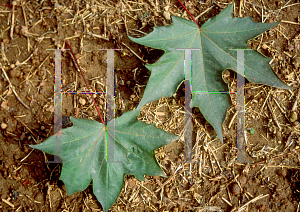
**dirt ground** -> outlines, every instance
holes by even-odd
[[[43,142],[53,134],[54,51],[47,49],[64,48],[66,38],[70,42],[90,87],[94,90],[105,92],[106,54],[101,48],[119,48],[124,50],[115,52],[116,104],[116,117],[136,107],[141,99],[151,73],[144,65],[154,63],[164,52],[133,43],[127,36],[141,37],[152,31],[154,26],[171,25],[170,14],[192,20],[176,0],[116,0],[98,1],[94,0],[72,1],[66,0],[18,1],[0,0],[0,31],[1,53],[0,61],[3,67],[0,77],[0,211],[8,212],[35,211],[103,211],[93,194],[91,185],[84,191],[68,196],[63,182],[59,180],[62,164],[44,163],[53,160],[53,156],[31,148],[27,145]],[[145,181],[141,182],[132,176],[125,176],[125,185],[116,203],[112,206],[111,211],[292,211],[300,211],[300,157],[299,153],[300,137],[298,97],[300,57],[300,0],[241,0],[235,1],[233,16],[240,17],[252,16],[254,21],[270,23],[281,20],[279,25],[249,42],[249,46],[273,59],[270,64],[275,73],[287,84],[295,89],[283,90],[247,82],[245,86],[246,134],[246,146],[247,160],[254,163],[239,164],[235,162],[236,140],[235,121],[236,123],[235,95],[231,95],[232,105],[229,109],[223,126],[224,144],[221,143],[212,127],[202,116],[198,108],[193,108],[194,159],[201,162],[193,164],[180,164],[175,162],[183,160],[184,144],[182,139],[156,151],[156,156],[168,178],[147,176]],[[184,83],[175,95],[145,105],[140,114],[139,119],[177,135],[182,135],[184,115]],[[67,117],[73,116],[80,118],[98,120],[98,116],[90,96],[82,94],[63,95],[62,111],[64,118],[64,127],[69,127]],[[226,0],[215,1],[211,0],[182,1],[194,17],[201,15],[198,19],[200,25],[221,12],[230,2]],[[86,86],[75,66],[69,53],[65,50],[62,55],[62,75],[63,91],[86,91]],[[235,72],[226,71],[223,76],[233,92],[236,88]],[[105,94],[96,95],[96,102],[104,117]],[[5,71],[18,97],[14,93],[2,72]]]

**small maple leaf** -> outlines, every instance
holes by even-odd
[[[113,120],[108,123],[107,127],[96,121],[91,120],[70,118],[74,125],[59,132],[61,137],[62,159],[64,161],[60,178],[65,184],[68,195],[85,190],[93,179],[93,191],[98,200],[106,212],[116,201],[122,189],[125,174],[133,175],[140,180],[145,180],[144,175],[155,176],[157,175],[167,177],[158,164],[153,151],[170,143],[179,137],[155,127],[154,124],[147,124],[136,119],[140,112],[135,110],[124,113],[122,116],[115,119],[115,125]],[[30,147],[44,151],[49,154],[55,154],[55,146],[57,146],[56,137],[52,136],[42,143],[37,145],[30,145]],[[106,159],[107,149],[107,139],[112,140],[115,132],[114,153],[113,163],[107,163]]]
[[[179,49],[192,48],[201,50],[192,52],[192,92],[199,92],[192,95],[192,107],[198,107],[205,118],[212,125],[221,141],[223,143],[222,128],[222,124],[225,119],[227,109],[230,105],[230,100],[229,95],[220,93],[229,90],[228,85],[222,80],[222,72],[227,69],[237,72],[237,51],[232,49],[248,49],[247,41],[256,37],[265,31],[275,26],[280,22],[272,23],[257,23],[252,21],[250,17],[242,18],[232,18],[233,3],[231,4],[217,16],[210,19],[199,28],[194,22],[178,17],[172,16],[173,25],[169,26],[155,27],[153,31],[144,37],[138,38],[128,37],[133,41],[139,44],[148,46],[152,48],[164,50],[164,54],[156,63],[145,66],[152,72],[148,82],[142,99],[136,109],[139,109],[146,104],[164,97],[170,97],[175,93],[184,79],[184,51],[176,51],[177,47]],[[244,62],[245,72],[245,76],[250,82],[262,84],[285,89],[291,88],[284,84],[274,73],[269,65],[270,58],[268,58],[255,51],[244,51],[245,57]]]

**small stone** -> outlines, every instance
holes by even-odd
[[[299,57],[294,57],[293,59],[293,63],[296,68],[299,68],[300,66],[300,57],[298,56]]]
[[[240,193],[240,186],[239,188],[238,184],[235,183],[232,187],[232,189],[231,189],[233,194],[235,195],[239,195]]]
[[[23,141],[25,139],[26,135],[23,131],[20,137],[20,140]]]
[[[297,114],[294,110],[292,113],[291,111],[290,120],[292,122],[294,122],[298,119]]]
[[[10,40],[6,38],[5,38],[2,40],[4,44],[9,44],[10,42]]]
[[[11,64],[10,66],[12,69],[15,68],[15,64]]]
[[[15,34],[20,35],[21,28],[18,24],[17,26],[15,26],[14,30]]]
[[[2,129],[6,129],[7,128],[7,124],[3,123],[1,123],[1,127]]]
[[[79,59],[80,58],[80,54],[78,53],[76,53],[75,56],[76,59]]]
[[[135,187],[135,185],[136,185],[134,180],[133,179],[129,179],[128,182],[128,187],[131,188]]]
[[[40,128],[41,130],[45,130],[45,126],[41,126]]]
[[[90,111],[87,111],[88,116],[91,117],[93,116],[93,111],[89,110]]]
[[[17,60],[15,64],[17,66],[19,66],[21,63]]]
[[[85,105],[86,104],[86,100],[82,98],[81,99],[80,97],[79,102],[81,105]]]
[[[20,71],[16,69],[12,69],[12,71],[11,69],[9,73],[10,77],[14,78],[18,78],[20,75]]]
[[[244,186],[246,184],[247,180],[248,179],[244,176],[241,176],[239,179],[241,186]]]
[[[265,211],[266,207],[265,205],[261,205],[259,209],[259,211]]]
[[[192,8],[189,10],[192,15],[196,14],[195,13],[195,12],[194,8]]]

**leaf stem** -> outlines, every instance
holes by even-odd
[[[199,24],[197,22],[194,17],[190,12],[183,4],[180,0],[178,0],[178,1],[184,9],[185,9],[192,19],[196,24],[199,28],[200,28]]]
[[[78,69],[79,69],[82,76],[84,80],[90,94],[95,106],[100,118],[102,123],[105,125],[104,121],[103,120],[100,112],[94,99],[93,95],[90,91],[90,89],[85,78],[77,60],[69,43],[67,39],[66,41],[65,41],[67,45],[70,50],[72,57],[76,64]]]

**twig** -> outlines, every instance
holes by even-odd
[[[233,122],[237,115],[237,110],[236,112],[232,118],[229,124],[228,129],[230,129],[233,123]]]
[[[26,80],[30,79],[33,75],[35,75],[37,71],[41,68],[46,61],[52,54],[49,54],[46,58],[39,66],[34,72],[34,73],[29,76],[26,77]]]
[[[72,57],[72,58],[74,61],[78,69],[79,69],[84,80],[89,92],[90,92],[90,89],[86,80],[83,74],[83,72],[77,60],[69,43],[67,39],[65,42],[67,46],[70,50]],[[90,93],[90,94],[95,106],[100,118],[102,123],[105,125],[104,121],[103,120],[100,112],[94,98],[92,93]]]
[[[296,99],[291,110],[291,111],[295,111],[297,107],[298,102],[300,94],[300,89],[299,87]]]
[[[214,6],[214,5],[208,8],[196,17],[195,20],[197,20],[206,13],[210,11]]]
[[[242,17],[241,11],[242,9],[242,1],[244,0],[240,0],[239,11],[239,17]]]
[[[25,25],[28,30],[28,27],[26,15],[25,10],[23,4],[23,0],[21,0],[21,5],[23,13],[25,24]]]
[[[269,101],[267,101],[267,105],[272,115],[274,120],[280,131],[281,131],[281,128],[274,113],[269,103]]]
[[[35,149],[32,149],[30,153],[21,160],[19,161],[22,162],[28,158]]]
[[[181,5],[187,12],[195,23],[199,28],[200,28],[200,27],[197,22],[193,16],[189,11],[182,3],[180,0],[177,1],[181,4]]]
[[[102,39],[109,41],[109,39],[105,37],[95,34],[91,33],[93,32],[89,32],[86,34],[91,35],[94,37]]]
[[[263,195],[262,194],[260,195],[255,198],[251,200],[247,203],[245,204],[240,208],[237,210],[239,211],[243,210],[245,207],[251,203],[256,202],[256,201],[265,197],[269,196],[269,194]]]
[[[23,125],[29,130],[32,135],[32,137],[36,144],[37,143],[38,143],[36,139],[35,138],[34,134],[30,129],[24,122],[23,124],[23,120],[22,122],[19,118],[18,121],[20,121],[22,125]]]
[[[223,171],[221,167],[215,154],[210,148],[209,150],[213,155],[221,172],[222,174]]]
[[[175,178],[177,171],[185,165],[185,162],[182,166],[181,163],[179,166],[173,174],[173,175],[168,178],[158,189],[153,192],[158,192],[160,190],[174,178]]]
[[[1,198],[3,199],[1,200],[10,206],[14,209],[15,206],[9,201],[5,199]]]
[[[218,195],[232,183],[236,181],[235,180],[239,177],[239,173],[238,175],[236,175],[234,179],[233,179],[229,182],[222,188],[221,188],[219,192],[212,197],[211,198],[209,201],[210,204]]]
[[[225,202],[230,206],[232,207],[232,205],[228,200],[223,197],[221,199]]]
[[[279,22],[283,23],[287,23],[291,24],[300,25],[300,23],[293,22],[289,21],[282,20]]]
[[[259,119],[262,113],[264,107],[269,97],[270,93],[269,91],[266,98],[266,101],[265,99],[264,103],[260,111],[258,118]]]
[[[15,14],[14,9],[15,11],[15,7],[17,3],[18,2],[14,1],[12,3],[12,22],[11,26],[10,37],[13,38],[14,23],[15,16],[14,12]]]
[[[121,43],[126,47],[137,57],[143,62],[145,63],[147,61],[145,61],[137,54],[123,42]]]
[[[210,151],[208,149],[209,156],[211,163],[213,173],[214,177],[216,173],[215,174],[215,169],[214,168],[212,159]]]
[[[6,79],[9,83],[9,86],[18,100],[20,101],[23,106],[30,110],[34,112],[33,109],[32,109],[25,104],[20,98],[17,94],[15,90],[14,89],[14,88],[11,83],[4,69],[3,68],[1,62],[0,64],[1,68],[4,75]]]

